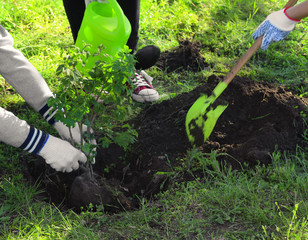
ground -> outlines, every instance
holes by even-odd
[[[191,91],[160,103],[145,106],[141,114],[130,122],[139,134],[136,144],[127,153],[117,146],[113,145],[106,149],[99,149],[94,167],[95,179],[89,180],[89,173],[81,170],[69,174],[57,173],[43,163],[41,158],[31,162],[27,156],[25,163],[25,176],[32,181],[41,180],[41,185],[45,190],[48,201],[67,207],[72,207],[76,210],[88,203],[98,204],[102,202],[112,211],[131,210],[138,207],[138,202],[135,196],[143,196],[148,198],[168,187],[168,174],[155,174],[159,172],[167,172],[179,164],[182,158],[187,155],[187,151],[193,148],[187,137],[185,127],[185,119],[188,110],[201,94],[210,94],[217,84],[224,77],[214,75],[209,77],[205,83]],[[228,107],[219,118],[213,131],[208,140],[198,148],[206,154],[215,151],[219,154],[217,158],[219,162],[229,165],[234,169],[240,169],[244,167],[252,167],[258,164],[269,164],[272,159],[270,154],[276,150],[294,153],[298,146],[303,147],[305,143],[303,137],[306,127],[308,99],[298,97],[293,94],[285,87],[263,82],[257,82],[241,77],[235,77],[228,87],[216,101],[218,103],[229,103]],[[198,46],[184,40],[177,49],[163,53],[157,65],[169,71],[181,71],[181,69],[196,71],[201,70],[208,66],[200,55]],[[109,173],[105,172],[106,166],[111,166]],[[183,180],[190,180],[183,173]],[[176,62],[175,59],[183,59]]]

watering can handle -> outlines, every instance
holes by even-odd
[[[246,52],[238,61],[236,64],[230,71],[226,76],[223,81],[224,82],[227,84],[229,84],[237,74],[242,67],[243,67],[256,51],[261,47],[263,36],[260,36],[259,38],[255,40],[255,41],[252,45]],[[283,7],[285,8],[294,6],[297,2],[297,0],[289,0],[285,6]]]
[[[116,0],[108,0],[109,4],[110,3],[116,14],[118,22],[117,31],[119,32],[123,32],[124,28],[124,24],[120,24],[125,22],[125,20],[124,16],[125,16],[122,9],[119,4],[118,4]]]

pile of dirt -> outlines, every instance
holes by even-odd
[[[269,153],[273,152],[276,148],[281,151],[295,152],[297,145],[304,146],[302,135],[306,127],[303,112],[307,111],[307,99],[300,99],[294,95],[282,86],[277,86],[267,83],[254,82],[245,78],[236,77],[234,80],[217,100],[217,103],[228,103],[230,104],[218,120],[216,125],[209,139],[200,147],[203,151],[208,152],[215,150],[219,153],[227,153],[231,156],[225,155],[219,158],[233,165],[233,167],[239,167],[239,163],[247,163],[251,166],[261,163],[269,164],[270,158]],[[167,101],[147,107],[140,116],[133,120],[139,134],[138,151],[134,150],[134,152],[138,152],[136,156],[145,156],[141,159],[153,158],[153,154],[161,158],[166,155],[171,162],[176,162],[176,158],[183,155],[191,146],[187,138],[185,128],[185,119],[187,112],[190,107],[201,94],[205,94],[209,95],[217,84],[222,79],[216,76],[211,76],[205,84],[188,93],[185,93]]]
[[[205,69],[210,65],[206,61],[204,57],[200,54],[200,50],[201,44],[197,42],[192,42],[187,40],[179,41],[179,46],[172,50],[163,52],[160,57],[156,64],[156,66],[162,70],[168,72],[166,73],[185,71],[197,72]]]
[[[32,162],[27,154],[25,158],[25,176],[34,181],[40,180],[49,200],[54,203],[78,209],[92,199],[93,204],[100,202],[104,203],[104,207],[110,211],[132,210],[139,206],[137,196],[150,197],[168,187],[168,176],[156,172],[167,172],[171,170],[170,166],[176,166],[192,147],[187,138],[185,127],[185,119],[188,110],[201,94],[209,95],[222,78],[213,75],[202,85],[190,92],[184,93],[172,99],[155,104],[145,106],[141,114],[131,121],[139,135],[136,143],[127,153],[117,146],[113,145],[106,149],[99,149],[94,167],[95,177],[90,186],[82,181],[89,179],[87,173],[81,169],[70,174],[57,173],[44,163],[43,159],[37,158]],[[233,81],[216,101],[230,104],[220,117],[209,139],[199,147],[201,151],[208,153],[215,151],[220,154],[217,160],[239,169],[243,166],[253,167],[257,164],[268,164],[272,161],[270,154],[276,150],[284,152],[295,153],[297,146],[308,147],[302,136],[307,127],[305,124],[308,120],[303,113],[307,113],[308,99],[296,97],[284,87],[262,82],[255,82],[245,78],[236,77]],[[111,170],[106,174],[106,166]]]

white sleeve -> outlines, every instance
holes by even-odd
[[[29,105],[38,111],[46,104],[49,98],[53,96],[53,95],[44,79],[34,66],[31,64],[21,52],[13,47],[13,39],[6,29],[0,25],[0,73],[8,83],[14,87],[14,88]]]
[[[28,135],[29,135],[30,127],[27,123],[26,121],[20,119],[13,114],[13,113],[6,110],[0,107],[0,141],[12,146],[16,147],[20,147],[25,141]]]

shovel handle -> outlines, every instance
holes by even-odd
[[[260,36],[259,38],[255,40],[255,41],[252,45],[238,61],[236,64],[229,72],[225,77],[223,81],[224,82],[227,84],[229,84],[237,74],[239,71],[247,62],[252,56],[260,47],[262,43],[263,36]],[[283,7],[285,8],[294,6],[297,2],[297,0],[289,0],[285,6]]]

